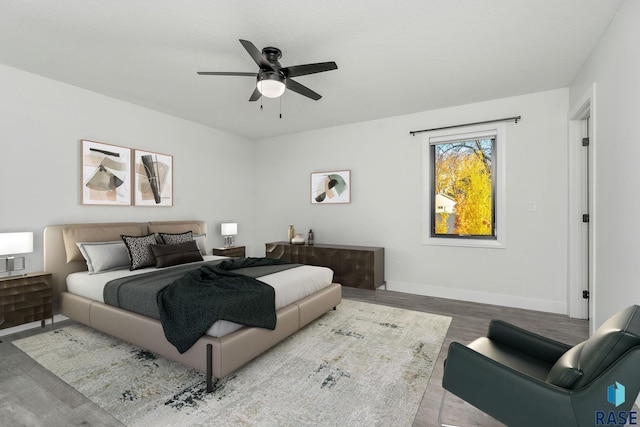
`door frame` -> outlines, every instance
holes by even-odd
[[[595,211],[596,190],[595,186],[596,142],[596,86],[594,82],[592,86],[579,100],[570,111],[569,118],[569,214],[568,224],[569,238],[568,275],[568,292],[567,299],[569,316],[573,318],[590,319],[590,331],[593,330],[593,317],[597,300],[597,284],[595,278],[596,240],[596,226],[597,218]],[[590,127],[588,166],[589,170],[588,181],[589,193],[588,197],[589,229],[589,238],[586,242],[582,230],[585,225],[581,220],[583,212],[583,199],[582,180],[585,173],[583,169],[582,154],[583,121],[588,118]],[[589,303],[585,305],[585,301],[582,297],[583,284],[585,280],[589,280]],[[588,267],[584,265],[583,249],[586,244],[588,252]]]

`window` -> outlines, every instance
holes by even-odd
[[[491,247],[505,247],[504,212],[504,123],[491,124],[491,128],[471,127],[456,130],[454,135],[451,130],[432,132],[425,135],[423,142],[423,243],[441,245]]]

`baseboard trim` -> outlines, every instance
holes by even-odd
[[[553,313],[562,314],[568,314],[567,302],[523,297],[518,296],[492,293],[455,288],[449,288],[408,282],[392,281],[387,281],[387,289],[389,290],[414,294],[419,295],[428,296],[495,305]]]

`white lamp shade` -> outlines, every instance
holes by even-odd
[[[0,255],[10,255],[28,253],[33,252],[33,232],[15,232],[13,233],[0,233]]]
[[[221,235],[226,236],[237,235],[237,223],[222,223],[221,226]]]
[[[262,95],[268,98],[277,98],[281,96],[285,91],[285,85],[282,81],[266,79],[261,81],[257,82],[257,87]]]

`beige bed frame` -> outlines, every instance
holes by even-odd
[[[212,377],[223,378],[339,304],[341,300],[341,285],[334,284],[277,311],[277,325],[275,330],[246,327],[220,338],[205,336],[201,337],[192,348],[181,354],[166,340],[161,323],[157,320],[68,293],[66,289],[66,278],[69,273],[88,270],[86,264],[76,251],[75,241],[99,241],[120,240],[120,234],[133,235],[145,235],[151,232],[178,233],[190,230],[195,234],[206,234],[206,221],[170,221],[168,222],[127,223],[73,224],[49,226],[44,230],[44,267],[53,277],[54,311],[79,322],[165,357],[179,362],[206,373],[208,391],[212,390]]]

